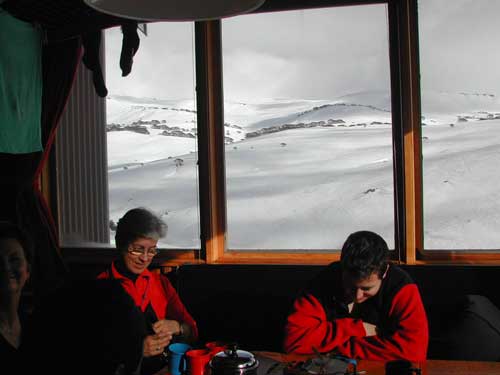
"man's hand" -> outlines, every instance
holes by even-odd
[[[363,326],[364,326],[366,332],[366,336],[375,336],[377,335],[378,327],[370,323],[363,322]],[[351,314],[353,311],[356,305],[353,301],[352,303],[351,303],[347,305],[349,313]]]
[[[366,332],[366,336],[376,336],[377,334],[377,330],[378,330],[377,326],[374,325],[370,323],[363,322],[363,326],[364,326]]]

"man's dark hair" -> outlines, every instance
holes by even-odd
[[[341,254],[341,269],[345,272],[352,278],[356,280],[361,280],[366,278],[376,272],[381,279],[387,268],[389,256],[388,247],[384,239],[376,233],[368,231],[359,231],[349,235],[343,246]]]
[[[121,251],[126,251],[129,245],[138,238],[149,238],[158,239],[163,237],[166,235],[167,227],[166,223],[153,213],[145,208],[135,208],[128,211],[118,222],[115,237],[116,247]]]

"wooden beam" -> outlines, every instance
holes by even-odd
[[[389,12],[392,102],[395,182],[396,247],[399,252],[399,260],[405,263],[414,264],[417,259],[417,252],[422,249],[423,238],[422,209],[422,175],[421,152],[421,124],[420,93],[417,4],[417,0],[390,0],[389,5]]]
[[[200,182],[200,210],[202,254],[202,258],[210,263],[215,262],[224,255],[226,228],[226,211],[224,138],[222,71],[221,30],[220,20],[195,23],[196,54],[196,74],[198,117],[199,151],[198,158]]]

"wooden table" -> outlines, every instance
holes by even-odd
[[[428,360],[423,362],[415,362],[413,366],[422,369],[422,375],[500,375],[500,362],[457,361],[435,360]],[[379,361],[358,360],[357,372],[366,371],[366,375],[385,375],[385,362]],[[257,354],[282,362],[287,362],[304,360],[313,356],[308,356],[289,354],[284,354],[273,352],[254,352]]]

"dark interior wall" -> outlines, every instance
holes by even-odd
[[[284,324],[294,298],[300,290],[324,266],[300,265],[185,265],[179,267],[168,275],[177,290],[182,300],[197,322],[200,333],[200,342],[219,340],[237,342],[241,348],[249,350],[259,350],[282,351],[282,335]],[[411,275],[419,287],[429,320],[431,333],[438,331],[443,320],[447,320],[452,313],[458,298],[467,294],[476,294],[485,296],[500,308],[500,293],[497,286],[500,273],[500,266],[458,265],[403,265],[402,267]],[[93,277],[105,267],[89,263],[69,265],[73,276],[77,278]]]

